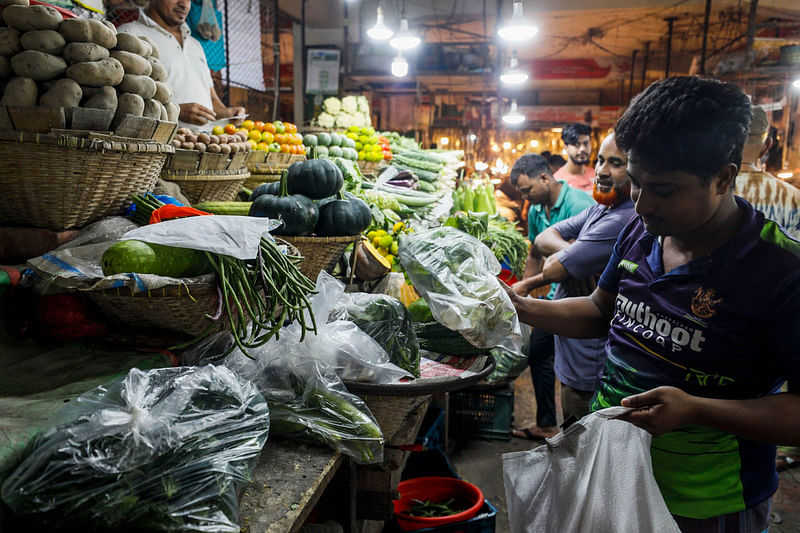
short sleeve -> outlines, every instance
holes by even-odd
[[[629,248],[640,236],[642,229],[641,223],[638,217],[634,215],[629,219],[619,235],[613,248],[604,270],[598,282],[598,286],[609,293],[616,294],[618,291],[620,276],[619,264],[625,258],[625,253]]]
[[[588,220],[590,213],[590,209],[585,209],[578,214],[561,221],[551,226],[564,240],[570,240],[577,239],[581,230]]]

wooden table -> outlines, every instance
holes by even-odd
[[[344,457],[338,452],[325,447],[306,444],[298,441],[276,439],[268,441],[253,472],[253,482],[246,487],[240,498],[239,511],[239,521],[243,533],[293,533],[299,531],[313,508],[338,469],[344,463]]]

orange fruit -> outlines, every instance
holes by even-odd
[[[223,132],[227,134],[232,135],[237,132],[237,127],[233,124],[228,124],[223,128]]]
[[[284,126],[286,133],[297,133],[297,127],[296,125],[292,123],[284,122]]]
[[[269,147],[268,143],[264,142],[259,142],[261,143],[257,143],[256,148],[258,150],[265,151],[269,151]]]
[[[276,129],[274,124],[270,123],[265,123],[262,129],[262,131],[267,132],[274,134],[276,133]]]
[[[254,123],[252,120],[246,119],[248,120],[243,121],[241,125],[241,127],[249,131],[253,129],[254,127]]]
[[[290,153],[290,146],[287,144],[281,144],[280,147],[280,152],[285,153]]]
[[[253,129],[248,131],[248,138],[251,140],[256,141],[260,141],[262,136],[262,133],[257,130]]]
[[[255,121],[253,124],[253,129],[260,131],[263,131],[264,125],[265,124],[261,121]]]
[[[248,142],[250,145],[252,150],[256,150],[258,146],[258,145],[255,140],[250,139]]]

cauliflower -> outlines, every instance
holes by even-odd
[[[332,115],[338,114],[341,110],[342,104],[338,98],[334,97],[328,97],[323,101],[323,105],[324,111]]]
[[[347,96],[342,99],[341,104],[341,110],[345,113],[352,114],[358,111],[357,101],[355,96]]]
[[[330,113],[322,112],[316,119],[316,123],[318,127],[329,129],[334,127],[335,121],[334,117]]]
[[[366,97],[362,95],[357,97],[357,108],[359,112],[369,115],[369,103]]]
[[[346,129],[354,125],[353,118],[352,116],[344,113],[340,113],[340,114],[336,116],[335,123],[335,127],[340,128]]]

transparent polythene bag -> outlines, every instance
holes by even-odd
[[[397,298],[384,294],[358,293],[344,293],[331,311],[329,320],[343,319],[352,321],[363,331],[372,337],[387,353],[391,362],[418,378],[420,374],[419,363],[420,363],[419,342],[413,328],[411,316],[408,310]]]
[[[237,486],[250,480],[251,468],[267,440],[269,428],[269,408],[255,385],[239,378],[227,368],[210,365],[202,367],[182,367],[141,371],[134,368],[126,375],[84,394],[55,414],[48,427],[34,440],[30,454],[2,485],[2,500],[20,517],[43,526],[79,526],[87,530],[118,528],[159,531],[239,532]]]
[[[474,346],[485,349],[501,347],[514,353],[520,353],[522,337],[516,310],[497,277],[502,268],[490,249],[477,239],[455,228],[444,226],[422,232],[402,235],[400,243],[399,259],[414,287],[426,301],[435,319],[447,328],[459,332]]]
[[[216,41],[220,39],[222,35],[221,29],[219,26],[213,0],[203,0],[200,18],[198,22],[197,29],[201,36],[206,39],[212,41]]]

